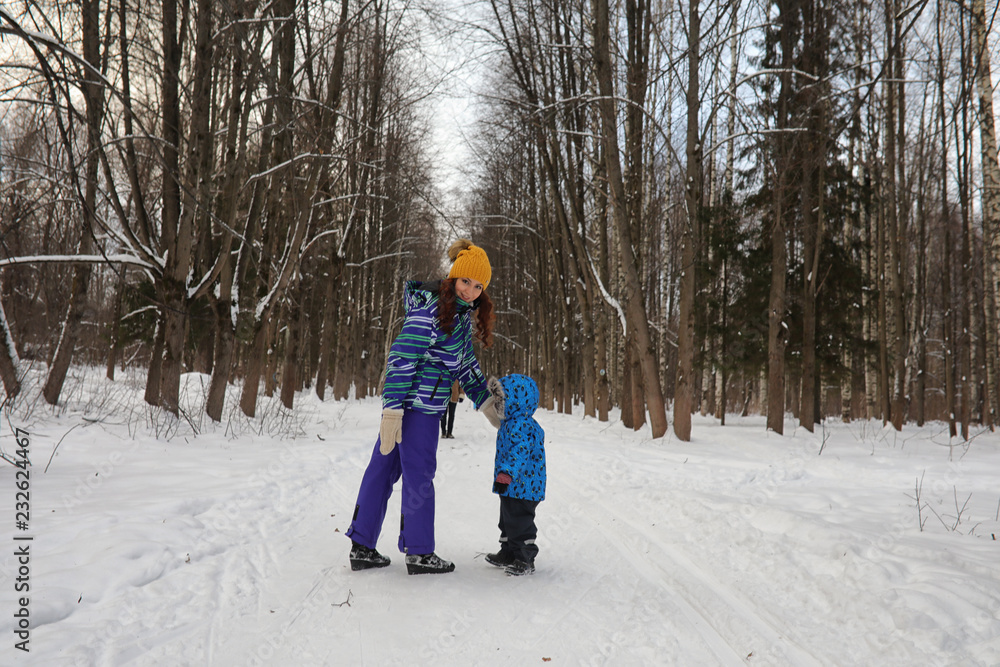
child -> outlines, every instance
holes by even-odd
[[[496,400],[498,416],[502,416],[497,438],[493,491],[500,495],[500,551],[486,556],[487,562],[498,567],[503,567],[508,575],[517,576],[535,573],[534,559],[539,551],[535,541],[537,531],[534,520],[537,506],[545,497],[546,473],[544,446],[544,431],[532,417],[538,406],[539,392],[536,383],[529,377],[517,373],[490,382],[491,393],[503,397]],[[496,382],[503,391],[496,391]]]

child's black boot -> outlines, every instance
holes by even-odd
[[[485,557],[486,562],[496,567],[505,568],[513,563],[515,560],[512,550],[508,549],[504,543],[497,553],[487,554]]]
[[[520,576],[533,574],[535,571],[533,561],[528,562],[518,559],[505,568],[505,571],[508,576]]]

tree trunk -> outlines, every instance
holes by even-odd
[[[790,187],[789,140],[784,131],[789,128],[790,100],[792,93],[791,71],[794,47],[798,38],[794,27],[797,19],[793,8],[782,3],[780,10],[781,71],[776,124],[780,133],[776,139],[774,215],[770,233],[771,255],[771,279],[768,309],[767,423],[767,429],[783,435],[785,404],[785,352],[788,336],[788,328],[785,321],[787,278],[787,240],[788,194]]]
[[[351,364],[355,357],[352,333],[349,323],[356,321],[356,304],[352,298],[346,305],[341,299],[339,307],[339,318],[337,322],[337,348],[334,357],[333,388],[333,400],[343,400],[348,397],[351,382],[352,372]]]
[[[324,287],[322,328],[320,338],[320,349],[315,383],[317,395],[320,400],[324,400],[327,385],[331,382],[330,371],[333,365],[332,358],[336,345],[338,325],[337,320],[338,310],[334,301],[334,287],[340,280],[342,262],[331,259]]]
[[[971,215],[968,209],[969,204],[967,192],[968,186],[964,183],[959,186],[961,202],[963,227],[961,260],[962,258],[962,292],[961,315],[962,329],[958,342],[960,354],[960,376],[961,382],[960,409],[961,435],[964,440],[968,441],[972,407],[972,350],[973,346],[971,302],[972,281],[970,261],[971,257]]]
[[[262,185],[258,182],[255,186],[249,210],[243,221],[241,239],[235,268],[232,261],[231,240],[222,243],[217,291],[211,298],[215,319],[214,363],[205,407],[206,413],[213,421],[221,421],[225,400],[235,357],[235,334],[238,303],[233,302],[233,288],[246,269],[257,227],[255,223],[260,205]],[[228,112],[228,128],[225,141],[224,176],[218,208],[218,217],[226,222],[227,227],[234,228],[239,211],[238,192],[246,173],[246,149],[250,106],[248,96],[244,95],[247,78],[244,62],[244,46],[248,40],[239,39],[232,51],[231,74],[232,81]],[[263,171],[263,154],[258,159],[258,171]],[[269,124],[270,110],[264,112],[265,124]]]
[[[655,353],[652,347],[642,288],[635,260],[630,223],[626,215],[624,186],[619,154],[612,66],[611,68],[608,0],[596,0],[594,4],[594,38],[595,66],[600,92],[601,139],[608,173],[614,219],[621,241],[621,262],[625,276],[626,312],[627,323],[638,341],[639,364],[642,370],[642,383],[646,396],[646,404],[649,411],[653,438],[661,438],[667,431],[666,414]]]
[[[233,365],[235,342],[235,316],[233,300],[234,269],[230,260],[222,265],[219,278],[218,295],[212,299],[216,325],[216,333],[214,357],[214,363],[205,407],[206,413],[213,421],[221,421],[226,391]],[[230,189],[228,197],[224,194],[230,222],[235,218],[235,202],[229,198],[235,194]],[[247,229],[244,227],[244,242],[248,244]],[[237,170],[237,165],[229,164],[229,170]],[[233,178],[229,183],[230,188],[236,182]]]
[[[609,307],[605,304],[597,313],[596,363],[598,368],[597,396],[598,420],[604,422],[608,422],[611,403],[611,390],[609,374],[611,328],[608,313]],[[608,220],[608,200],[604,188],[598,188],[595,196],[596,226],[599,236],[596,276],[604,286],[609,286],[610,276],[609,264],[610,260]],[[603,182],[606,178],[606,169],[600,146],[596,149],[598,154],[594,170],[594,181]]]
[[[957,433],[955,418],[954,343],[953,336],[953,318],[951,281],[952,275],[951,254],[951,225],[948,201],[948,185],[949,171],[947,159],[949,144],[947,137],[946,90],[945,65],[942,29],[944,19],[942,10],[944,0],[937,0],[936,25],[938,104],[938,113],[940,124],[940,145],[938,185],[940,191],[941,213],[941,222],[944,236],[943,253],[944,267],[942,279],[942,297],[946,307],[942,322],[942,336],[944,352],[945,400],[950,437],[955,437]]]
[[[278,332],[284,322],[284,318],[278,313],[266,326],[266,340],[267,340],[265,357],[266,361],[263,372],[264,388],[264,393],[266,397],[273,397],[276,389],[279,385],[278,370],[278,360],[277,349]]]
[[[817,384],[816,361],[816,332],[817,322],[816,305],[819,257],[821,240],[818,231],[819,194],[817,190],[816,168],[812,156],[802,156],[808,166],[803,172],[801,193],[802,201],[803,257],[802,316],[803,336],[801,358],[801,386],[799,420],[800,425],[811,433],[817,420],[813,408]],[[812,149],[816,149],[815,144],[806,143]]]
[[[0,374],[6,393],[7,401],[13,398],[21,391],[21,373],[20,362],[3,307],[0,301],[0,339]]]
[[[643,394],[643,372],[640,361],[640,354],[638,350],[638,343],[634,339],[626,343],[631,352],[626,357],[626,363],[630,364],[631,368],[628,376],[631,384],[630,391],[631,401],[622,405],[623,410],[632,408],[631,429],[638,430],[646,424],[645,405]]]
[[[123,266],[121,278],[116,281],[116,287],[113,299],[114,303],[109,335],[110,341],[106,367],[106,379],[113,381],[115,377],[115,367],[121,351],[121,323],[125,285],[125,274],[126,270]]]
[[[243,414],[251,418],[255,417],[256,405],[259,392],[260,380],[267,362],[268,343],[267,336],[268,327],[266,322],[258,321],[255,325],[244,375],[244,382],[240,398],[240,407]]]
[[[293,288],[289,291],[288,308],[286,313],[287,333],[281,380],[281,388],[280,397],[283,404],[289,410],[293,409],[294,395],[298,387],[298,382],[303,322],[304,317],[302,303],[304,292],[301,282],[301,274],[297,274]]]
[[[179,153],[181,120],[180,116],[179,75],[182,53],[177,41],[178,28],[176,0],[163,0],[162,37],[163,58],[162,103],[163,204],[162,211],[163,247],[167,258],[160,293],[164,325],[164,352],[161,373],[160,400],[163,408],[178,415],[179,385],[183,362],[184,343],[187,324],[187,305],[186,282],[190,266],[192,243],[191,215],[181,215]]]
[[[44,398],[51,405],[57,404],[73,355],[80,330],[87,302],[88,288],[92,272],[89,263],[75,268],[72,283],[70,301],[43,391]],[[91,251],[91,231],[84,229],[79,251],[81,255]]]
[[[323,166],[316,163],[309,166],[308,176],[294,190],[290,184],[297,178],[293,167],[288,164],[293,152],[293,92],[292,85],[295,63],[294,0],[282,0],[273,7],[276,29],[273,64],[277,80],[275,88],[275,122],[279,128],[274,137],[271,153],[273,164],[285,166],[271,175],[268,191],[262,199],[266,199],[268,245],[272,255],[280,255],[276,269],[266,278],[267,293],[257,304],[254,317],[252,350],[240,399],[241,410],[248,416],[254,417],[260,380],[265,368],[269,371],[265,376],[265,392],[272,396],[275,385],[276,362],[270,348],[278,322],[272,322],[273,314],[298,267],[304,239],[308,238],[313,221],[312,202]]]
[[[217,422],[221,421],[229,378],[232,367],[235,338],[235,330],[232,320],[232,301],[230,293],[229,297],[216,299],[214,305],[215,314],[218,325],[216,329],[215,352],[215,360],[206,403],[206,414],[213,420]],[[231,269],[224,267],[224,274],[231,274]]]
[[[889,405],[889,416],[896,430],[901,430],[905,408],[905,369],[906,331],[905,322],[900,322],[900,315],[903,311],[904,299],[902,280],[902,227],[899,221],[899,189],[897,185],[897,170],[899,159],[896,146],[896,134],[897,104],[901,103],[897,96],[896,75],[900,70],[898,21],[894,18],[886,21],[886,56],[885,71],[889,74],[884,84],[885,101],[885,159],[883,199],[885,230],[885,237],[887,245],[886,287],[888,292],[887,315],[892,317],[892,331],[891,354],[893,361],[893,372],[885,379],[892,378],[891,398]],[[885,0],[886,17],[896,17],[896,0]],[[890,357],[890,350],[886,349],[886,357]]]
[[[721,269],[722,293],[721,302],[722,306],[721,319],[721,332],[719,340],[722,362],[717,372],[716,399],[715,416],[724,427],[727,410],[727,394],[728,372],[729,365],[725,359],[728,342],[728,331],[729,265],[728,260],[723,260]],[[727,184],[727,190],[731,189]]]
[[[859,156],[863,151],[860,140],[861,136],[862,85],[866,76],[863,66],[867,55],[865,33],[862,29],[864,22],[864,5],[855,3],[852,13],[852,29],[855,36],[854,45],[854,82],[855,87],[851,128],[849,132],[848,168],[852,185],[856,187],[863,185],[860,177],[865,170],[863,161]],[[859,376],[863,380],[868,376],[866,371],[868,355],[863,348],[858,352],[850,345],[845,345],[843,349],[842,362],[845,372],[841,385],[842,423],[850,423],[856,416],[864,416],[865,410],[854,410],[854,399],[855,379]],[[860,259],[863,280],[868,280],[868,260],[870,256],[865,244],[867,219],[864,202],[854,202],[852,208],[853,216],[845,216],[842,235],[843,246],[847,249],[858,236],[861,240]],[[870,290],[863,290],[859,321],[853,323],[859,330],[863,341],[868,341],[868,295]],[[852,226],[857,226],[857,233],[852,232]],[[859,367],[860,373],[855,372]]]
[[[961,392],[959,402],[962,439],[967,441],[969,437],[972,406],[973,383],[972,378],[972,353],[973,343],[972,314],[972,253],[973,233],[971,218],[971,156],[969,152],[971,140],[965,106],[960,112],[962,119],[956,119],[958,150],[958,186],[960,201],[962,228],[961,269],[962,290],[961,305],[961,332],[957,342],[959,353]]]
[[[787,261],[784,215],[785,179],[783,172],[778,177],[778,194],[775,198],[775,217],[771,231],[771,281],[768,311],[768,329],[769,343],[768,348],[767,401],[767,428],[780,435],[783,434],[785,400],[785,350],[787,342],[788,329],[784,321]]]
[[[821,419],[821,374],[817,357],[817,330],[820,318],[817,308],[821,265],[820,261],[825,235],[825,163],[827,152],[826,137],[830,134],[825,107],[824,95],[826,88],[817,84],[809,87],[804,94],[807,134],[799,143],[803,168],[801,194],[803,285],[802,297],[803,325],[800,425],[810,432]],[[820,2],[808,2],[804,11],[803,29],[806,33],[802,57],[802,68],[820,81],[826,78],[828,51],[828,19]]]
[[[689,5],[689,20],[687,108],[685,201],[687,210],[686,222],[681,235],[681,266],[678,331],[678,367],[675,385],[674,432],[681,441],[691,441],[691,418],[694,407],[694,358],[696,353],[695,332],[695,304],[697,275],[696,262],[700,240],[700,222],[703,192],[702,149],[699,129],[700,81],[699,75],[701,22],[698,3],[693,1]]]
[[[876,258],[879,252],[875,246],[877,233],[873,226],[875,218],[872,214],[872,178],[870,166],[866,164],[865,171],[865,193],[861,211],[862,217],[861,225],[862,239],[862,268],[866,281],[872,286],[880,285]],[[863,349],[862,371],[864,376],[864,419],[874,419],[877,414],[876,404],[877,400],[878,355],[874,350]],[[867,344],[874,343],[878,333],[873,331],[877,316],[874,311],[878,309],[878,296],[873,297],[877,300],[873,306],[871,290],[864,290],[862,294],[862,341]]]
[[[891,352],[890,339],[892,324],[890,314],[892,310],[891,277],[891,259],[888,255],[890,245],[886,206],[888,198],[884,189],[884,182],[880,179],[880,198],[875,223],[877,228],[875,234],[877,246],[876,263],[879,280],[878,318],[877,325],[879,352],[878,383],[878,415],[886,425],[891,421],[891,385],[890,358]]]
[[[925,400],[928,356],[927,351],[927,313],[928,309],[927,280],[927,212],[925,204],[926,199],[928,167],[925,156],[922,162],[917,204],[917,228],[916,241],[917,255],[914,259],[916,274],[914,306],[915,310],[913,321],[915,337],[915,353],[917,370],[915,379],[914,396],[914,414],[918,426],[923,426],[926,418],[926,407]],[[922,124],[921,135],[925,132]]]
[[[162,307],[158,314],[150,360],[144,399],[150,405],[157,406],[161,405],[160,391],[164,341],[164,323]]]
[[[81,204],[82,215],[81,236],[78,253],[82,255],[91,254],[93,247],[94,221],[97,191],[97,180],[100,163],[98,148],[100,141],[100,129],[104,111],[104,93],[98,73],[101,69],[100,38],[100,4],[98,0],[85,0],[82,4],[82,25],[84,58],[90,66],[84,70],[84,83],[83,88],[86,113],[87,143],[88,147],[84,188]],[[57,404],[76,346],[85,310],[92,271],[91,264],[80,264],[74,270],[69,304],[62,326],[60,336],[43,390],[43,396],[50,405]]]
[[[694,408],[694,339],[695,259],[695,242],[690,213],[681,238],[682,247],[681,252],[682,274],[680,280],[680,288],[678,334],[678,359],[674,403],[674,433],[681,441],[690,441],[691,433],[691,421]]]
[[[626,336],[626,341],[623,354],[624,357],[621,372],[621,397],[620,401],[621,409],[621,418],[623,426],[629,429],[638,430],[635,419],[634,402],[633,396],[635,385],[633,378],[633,372],[634,366],[631,360],[633,354],[632,347]],[[675,420],[676,418],[676,406],[675,408]]]
[[[986,315],[987,375],[987,394],[990,398],[988,406],[990,425],[996,424],[1000,414],[1000,374],[997,368],[998,343],[997,338],[998,300],[1000,296],[1000,171],[993,104],[993,89],[984,0],[972,0],[972,28],[979,110],[980,152],[983,181],[982,203],[984,232],[988,245],[985,261],[986,267],[986,284],[984,289],[987,301]]]
[[[337,324],[335,319],[337,311],[334,302],[334,286],[339,280],[342,271],[343,259],[339,258],[336,249],[331,249],[328,274],[324,288],[324,306],[316,380],[316,392],[320,400],[324,399],[332,365],[331,356],[335,346]],[[322,111],[322,126],[331,128],[329,133],[330,143],[323,147],[329,153],[339,116],[337,112],[341,106],[345,60],[345,46],[348,32],[349,0],[342,0],[333,62],[328,83],[328,96],[327,103]],[[322,190],[327,191],[331,179],[327,172],[324,176]]]

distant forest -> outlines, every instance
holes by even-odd
[[[767,414],[767,427],[780,435],[787,412],[809,431],[824,418],[876,419],[900,429],[905,422],[949,421],[952,435],[968,438],[971,424],[994,426],[1000,416],[997,301],[1000,294],[1000,181],[994,112],[997,8],[982,0],[710,2],[574,0],[474,0],[454,6],[431,2],[253,0],[11,2],[0,7],[0,318],[0,376],[10,400],[34,372],[46,401],[56,405],[73,364],[146,369],[146,402],[177,414],[182,373],[211,375],[203,409],[215,421],[231,408],[253,417],[262,391],[293,408],[296,393],[310,387],[322,400],[377,395],[387,350],[401,323],[403,281],[445,277],[447,245],[461,235],[486,248],[492,263],[497,342],[477,352],[487,373],[523,372],[538,379],[544,407],[607,419],[617,407],[626,426],[689,441],[693,414]],[[470,137],[461,192],[445,192],[431,135],[433,103],[450,78],[474,72],[478,121]],[[456,71],[440,67],[442,51],[461,54]],[[239,406],[225,406],[226,385],[240,386]]]

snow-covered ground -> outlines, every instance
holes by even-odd
[[[0,616],[6,619],[0,647],[1,665],[567,665],[1000,665],[1000,461],[1000,435],[980,431],[969,445],[950,440],[942,423],[896,432],[875,422],[829,423],[812,435],[788,420],[784,438],[765,431],[763,418],[695,419],[692,442],[651,440],[648,428],[634,433],[617,423],[541,411],[535,416],[546,431],[548,496],[538,509],[540,555],[535,576],[512,578],[485,563],[482,554],[496,549],[498,501],[490,491],[495,432],[467,401],[459,405],[454,440],[441,440],[437,481],[437,552],[458,565],[453,575],[408,576],[396,547],[399,494],[393,496],[379,547],[394,563],[384,570],[350,571],[345,537],[362,473],[375,438],[380,412],[377,400],[322,402],[306,392],[292,415],[267,402],[256,421],[232,415],[216,426],[200,414],[204,376],[185,375],[187,418],[172,420],[144,406],[137,378],[106,382],[99,371],[74,370],[64,406],[54,410],[38,398],[36,386],[5,416],[0,448],[15,458],[14,427],[30,432],[30,527],[15,529],[16,467],[0,463],[0,498],[8,498],[0,539]],[[20,597],[28,597],[30,653],[15,649]],[[28,543],[29,593],[15,592],[21,566],[15,552]]]

